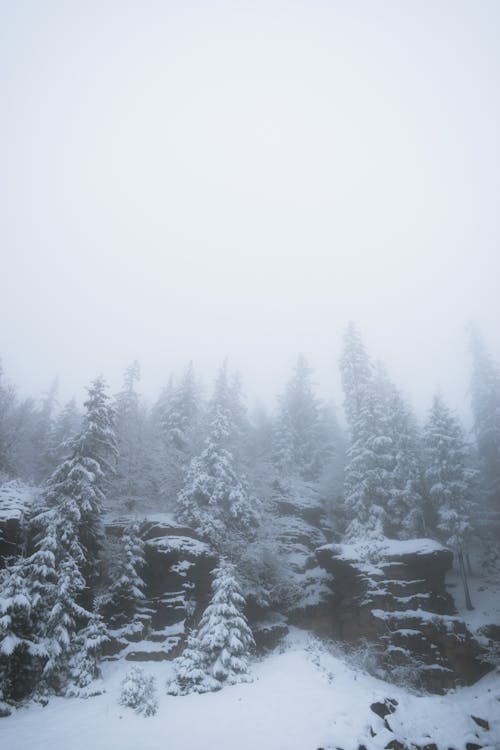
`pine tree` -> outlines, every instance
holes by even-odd
[[[383,369],[379,367],[378,374],[378,386],[380,390],[387,423],[388,434],[391,440],[390,473],[387,478],[389,494],[387,506],[386,532],[389,537],[408,538],[421,536],[424,531],[424,503],[421,490],[422,470],[417,422],[409,406],[397,388],[389,379]]]
[[[59,413],[55,418],[53,428],[50,437],[50,449],[53,465],[53,470],[67,458],[70,452],[70,448],[72,441],[81,430],[82,422],[82,417],[77,407],[75,399],[73,398],[67,402]]]
[[[192,362],[190,362],[179,384],[175,387],[172,381],[169,387],[164,393],[161,406],[160,425],[161,436],[165,450],[163,472],[163,495],[167,507],[172,507],[185,481],[191,459],[198,453],[201,446],[199,437],[201,420],[201,409],[199,389]]]
[[[117,571],[118,575],[111,586],[109,596],[109,604],[112,611],[112,625],[119,626],[132,621],[136,615],[139,604],[145,597],[144,593],[145,583],[141,576],[141,571],[145,565],[144,550],[145,546],[140,534],[138,523],[133,523],[125,532],[121,541],[121,547],[123,551],[123,556]]]
[[[471,532],[470,518],[472,509],[471,492],[471,476],[466,464],[467,452],[462,428],[459,421],[452,413],[440,395],[435,395],[432,407],[424,432],[424,446],[426,461],[425,477],[436,525],[436,536],[456,553],[465,590],[467,608],[472,609],[468,588],[464,559],[464,554]]]
[[[81,432],[71,441],[69,457],[58,467],[47,483],[45,498],[48,508],[60,509],[71,518],[78,542],[82,549],[81,572],[89,586],[96,579],[99,567],[98,560],[104,537],[102,518],[106,491],[108,487],[109,477],[113,473],[117,450],[113,425],[113,411],[108,403],[109,399],[105,391],[105,381],[101,378],[97,378],[88,389],[89,397],[85,403],[86,411],[83,418]]]
[[[0,475],[8,478],[20,477],[28,481],[32,480],[34,459],[33,452],[33,430],[36,420],[36,411],[34,401],[29,398],[20,401],[17,396],[15,388],[4,380],[2,364],[0,359]]]
[[[477,445],[480,473],[479,477],[483,500],[484,511],[491,513],[493,510],[494,517],[490,519],[490,528],[498,533],[500,522],[500,367],[493,359],[487,350],[480,333],[471,326],[470,333],[470,347],[473,359],[473,366],[470,390],[472,411],[474,420],[474,429]]]
[[[57,406],[57,399],[58,383],[56,378],[41,404],[40,409],[36,412],[35,419],[35,427],[32,440],[34,453],[33,466],[33,479],[38,483],[45,481],[52,472],[54,468],[53,457],[53,432],[55,424],[54,417],[54,413]]]
[[[88,697],[99,694],[103,691],[96,685],[96,681],[101,677],[100,661],[104,644],[110,640],[103,620],[98,614],[93,613],[86,627],[79,631],[74,643],[74,653],[70,661],[69,666],[71,677],[71,684],[66,692],[68,696]]]
[[[135,385],[140,380],[140,366],[135,360],[125,373],[123,389],[116,395],[115,421],[117,445],[117,464],[110,492],[118,508],[131,510],[137,507],[147,494],[147,478],[145,448],[145,417]]]
[[[0,572],[0,700],[16,701],[26,697],[31,691],[40,674],[42,667],[41,654],[36,635],[36,615],[37,593],[30,584],[31,582],[26,575],[24,558],[22,558]]]
[[[387,525],[387,509],[390,499],[390,493],[393,447],[387,417],[377,382],[374,368],[363,345],[359,330],[350,322],[344,337],[344,346],[340,364],[345,399],[344,406],[350,434],[344,482],[344,500],[346,508],[348,525],[348,537],[383,537]]]
[[[306,481],[318,480],[322,470],[325,454],[324,434],[322,428],[321,405],[314,393],[311,377],[313,371],[302,354],[298,358],[293,375],[279,401],[279,408],[275,424],[274,437],[274,459],[280,473],[285,474],[293,472]]]
[[[168,693],[176,695],[182,695],[192,692],[206,692],[218,690],[226,684],[249,681],[248,658],[254,643],[253,637],[243,612],[245,602],[236,580],[233,566],[224,561],[215,571],[212,589],[213,596],[203,615],[197,632],[189,637],[186,649],[175,663],[175,679],[168,686]]]
[[[178,496],[178,514],[180,519],[188,524],[219,549],[226,549],[239,540],[252,538],[259,523],[257,500],[250,494],[247,483],[233,450],[235,437],[238,433],[237,422],[234,410],[234,393],[229,382],[226,368],[224,365],[216,382],[215,391],[209,409],[209,429],[202,454],[191,461],[184,486]]]

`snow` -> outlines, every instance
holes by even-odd
[[[382,558],[399,557],[405,555],[423,555],[432,554],[447,549],[437,541],[427,538],[415,538],[417,539],[401,540],[385,539],[375,541],[368,543],[366,541],[347,544],[338,544],[324,545],[321,549],[332,551],[338,559],[349,561],[366,560],[375,561]]]
[[[159,712],[151,718],[139,717],[133,710],[119,706],[120,685],[131,664],[120,660],[104,664],[104,695],[86,699],[52,699],[47,707],[31,705],[0,721],[0,746],[9,750],[66,750],[70,740],[71,750],[108,750],[111,746],[125,750],[166,750],[279,750],[313,750],[317,748],[355,750],[363,743],[368,750],[382,748],[394,737],[370,709],[370,704],[391,697],[400,703],[388,720],[400,741],[422,745],[435,741],[439,750],[453,747],[462,750],[468,741],[492,748],[500,748],[500,682],[497,674],[491,674],[472,687],[458,689],[443,696],[416,695],[367,675],[351,666],[301,631],[293,630],[284,650],[252,665],[254,682],[225,687],[217,693],[193,694],[182,697],[166,696],[164,683],[173,675],[170,662],[144,664],[145,673],[157,677]],[[490,720],[490,731],[484,731],[471,719],[472,715]],[[370,727],[377,733],[371,738]]]
[[[478,564],[473,558],[473,573],[468,576],[468,581],[472,603],[474,608],[471,612],[465,608],[464,592],[459,573],[455,566],[448,572],[446,581],[448,589],[453,598],[460,617],[472,632],[476,633],[483,625],[493,624],[500,625],[500,581],[488,580],[483,576],[478,576]]]
[[[206,543],[199,540],[188,537],[180,536],[170,536],[157,538],[147,540],[146,544],[166,553],[169,552],[180,552],[194,556],[200,556],[213,554],[212,550]]]
[[[0,522],[4,522],[11,519],[20,520],[27,509],[32,506],[39,493],[37,489],[18,480],[13,480],[4,483],[0,487]]]

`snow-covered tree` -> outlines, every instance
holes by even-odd
[[[102,618],[97,613],[93,613],[86,627],[78,632],[73,644],[73,653],[69,665],[71,683],[67,691],[67,695],[71,696],[88,697],[100,694],[103,690],[95,683],[102,675],[100,667],[103,646],[109,639],[106,626]]]
[[[166,507],[175,506],[175,500],[184,483],[191,459],[198,453],[201,446],[200,437],[200,429],[202,416],[199,387],[191,361],[177,386],[172,381],[163,395],[160,407],[159,427],[164,449],[162,479],[162,493]]]
[[[21,477],[26,480],[32,480],[34,459],[33,452],[33,437],[36,420],[36,410],[34,401],[30,398],[19,401],[14,387],[4,379],[2,364],[0,359],[0,474],[9,477]]]
[[[16,396],[15,389],[10,385],[5,382],[3,374],[3,366],[0,359],[0,474],[11,475],[14,466],[13,447],[15,440],[14,420],[13,416],[16,402]]]
[[[32,440],[33,456],[33,477],[36,483],[44,482],[52,472],[54,468],[54,461],[53,450],[54,446],[53,433],[55,425],[55,412],[57,405],[57,401],[58,383],[56,379],[43,399],[39,408],[35,414],[35,421]]]
[[[180,519],[189,525],[219,549],[228,549],[235,541],[253,537],[259,522],[258,502],[250,493],[247,482],[241,471],[241,465],[233,451],[233,441],[238,429],[235,408],[234,391],[229,381],[225,365],[221,370],[216,383],[214,395],[210,404],[208,433],[202,453],[191,461],[184,486],[178,496],[178,514]]]
[[[350,323],[345,333],[343,350],[340,365],[344,395],[344,406],[349,429],[349,441],[344,479],[344,496],[348,525],[347,534],[352,538],[360,536],[377,538],[383,536],[387,523],[387,509],[391,496],[390,492],[393,448],[388,421],[373,365],[363,345],[359,331],[354,324]]]
[[[106,386],[103,378],[97,378],[88,389],[89,396],[84,405],[86,409],[83,419],[80,433],[71,441],[69,456],[56,470],[47,482],[45,498],[48,507],[60,510],[71,518],[79,544],[82,549],[81,571],[88,585],[95,579],[98,571],[98,559],[104,536],[102,517],[104,507],[105,495],[110,477],[113,473],[117,450],[113,425],[114,416],[106,391]]]
[[[313,372],[306,359],[302,355],[298,357],[293,376],[288,383],[284,393],[279,399],[279,406],[274,429],[274,460],[281,473],[294,473],[306,481],[318,480],[322,469],[325,455],[325,445],[320,402],[314,392],[311,376]]]
[[[138,361],[134,361],[125,372],[123,388],[116,396],[115,419],[115,425],[117,444],[117,458],[116,469],[110,489],[110,494],[118,508],[126,508],[130,510],[136,508],[148,493],[148,477],[145,438],[145,428],[146,416],[136,389],[136,384],[140,378],[140,369]]]
[[[36,607],[39,601],[39,593],[33,585],[33,581],[27,576],[24,557],[0,571],[0,700],[11,701],[20,700],[30,693],[40,675],[42,667],[41,654],[36,631]]]
[[[387,376],[383,368],[378,367],[378,382],[385,414],[388,434],[391,440],[390,457],[388,457],[388,466],[390,473],[387,477],[389,493],[386,510],[386,532],[389,537],[408,538],[421,536],[424,531],[424,502],[421,489],[422,477],[422,465],[419,444],[419,434],[416,420],[408,404],[400,392]]]
[[[67,679],[68,661],[72,652],[72,640],[79,623],[89,613],[76,602],[85,587],[85,582],[79,570],[77,560],[81,565],[83,554],[75,535],[74,524],[66,508],[53,508],[35,519],[37,530],[35,550],[29,557],[22,556],[3,571],[0,586],[0,598],[4,605],[3,632],[1,649],[8,657],[9,670],[22,656],[23,668],[18,667],[19,677],[16,681],[16,690],[22,690],[25,695],[32,691],[41,679],[44,690],[59,692]],[[28,686],[22,678],[23,669],[32,677]]]
[[[471,609],[470,599],[468,594],[464,558],[464,551],[470,538],[471,528],[470,520],[472,507],[471,490],[472,475],[467,467],[467,450],[461,425],[457,417],[453,414],[440,395],[435,395],[432,407],[424,432],[424,447],[426,464],[425,478],[436,526],[436,536],[456,553],[466,591],[467,605]]]
[[[175,661],[175,679],[166,687],[169,694],[182,695],[192,692],[208,692],[218,690],[226,684],[249,681],[248,659],[255,642],[244,614],[245,602],[236,579],[234,567],[224,561],[214,572],[213,593],[212,598],[202,617],[198,630],[188,638],[187,646],[181,656]]]
[[[500,367],[488,352],[480,333],[471,326],[471,337],[470,344],[473,360],[473,365],[470,391],[475,433],[479,458],[480,486],[486,505],[497,514],[496,530],[500,521]]]
[[[119,626],[133,620],[140,602],[144,599],[145,582],[141,576],[141,570],[145,567],[144,548],[144,542],[141,537],[138,523],[133,523],[125,532],[121,540],[120,546],[122,551],[116,573],[115,579],[111,585],[108,598],[109,605],[112,611],[112,624]]]
[[[79,432],[81,428],[82,416],[76,404],[76,400],[72,397],[63,407],[59,413],[55,416],[49,442],[50,442],[50,452],[53,465],[53,470],[67,458],[70,452],[71,441]]]

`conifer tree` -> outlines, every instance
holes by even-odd
[[[391,441],[390,458],[388,464],[390,472],[387,478],[389,495],[386,509],[387,513],[386,532],[389,536],[400,538],[420,537],[424,531],[424,503],[421,489],[422,473],[421,457],[419,447],[419,436],[416,420],[409,406],[397,388],[390,380],[383,369],[378,367],[378,384],[386,417],[388,435]]]
[[[452,413],[440,395],[435,395],[432,407],[424,433],[424,446],[426,461],[425,477],[436,524],[436,534],[441,541],[452,549],[456,554],[464,586],[467,608],[472,609],[468,588],[464,557],[464,553],[470,537],[471,527],[470,519],[472,506],[471,495],[471,476],[466,464],[467,452],[462,428],[459,421]]]
[[[234,437],[237,433],[234,399],[234,393],[229,382],[226,365],[220,371],[215,387],[214,395],[210,404],[208,433],[202,453],[191,461],[184,486],[179,494],[178,501],[178,517],[212,543],[219,549],[227,549],[237,540],[252,538],[259,523],[257,500],[250,494],[245,476],[241,472],[241,465],[236,458],[234,450]]]
[[[141,576],[141,571],[145,565],[144,549],[145,545],[141,537],[138,523],[133,523],[125,532],[121,541],[121,547],[123,551],[123,558],[120,562],[116,578],[110,587],[109,602],[114,613],[112,617],[112,624],[117,627],[133,620],[140,602],[145,598],[144,590],[145,584]]]
[[[114,415],[107,396],[105,381],[101,378],[97,378],[88,389],[89,396],[84,405],[86,409],[83,419],[80,433],[71,441],[69,456],[56,470],[47,483],[45,498],[48,507],[61,512],[71,518],[78,543],[81,547],[82,559],[77,562],[88,586],[95,581],[99,567],[98,560],[104,537],[102,518],[105,496],[110,476],[114,471],[117,450],[114,429]]]
[[[500,524],[500,367],[493,359],[488,351],[480,334],[475,328],[471,326],[470,333],[470,348],[472,353],[473,365],[470,390],[472,411],[474,420],[474,432],[476,438],[479,462],[479,485],[484,498],[484,506],[495,514],[493,530],[498,531]]]
[[[34,553],[28,557],[21,557],[9,568],[4,571],[4,579],[0,585],[0,598],[7,603],[3,625],[8,626],[3,635],[1,648],[8,654],[7,667],[11,672],[17,668],[16,691],[23,691],[23,697],[33,691],[37,685],[40,692],[62,692],[69,675],[69,661],[74,651],[74,636],[79,626],[90,615],[77,601],[86,587],[78,566],[83,563],[83,553],[76,536],[74,523],[75,509],[70,502],[42,513],[34,521],[38,529]],[[29,675],[29,681],[23,678],[22,674]],[[17,589],[12,596],[12,586]],[[9,643],[14,645],[13,650],[8,647]]]
[[[389,505],[393,449],[387,417],[376,380],[374,368],[363,345],[359,331],[354,324],[350,323],[345,333],[340,366],[345,399],[344,406],[350,435],[344,481],[344,500],[346,508],[348,525],[347,532],[349,538],[364,537],[383,537],[387,524],[387,509]]]
[[[160,431],[165,450],[163,472],[163,493],[167,507],[175,504],[172,498],[176,498],[184,483],[191,459],[198,453],[201,446],[200,438],[201,410],[199,387],[196,378],[192,361],[190,362],[179,384],[176,386],[171,382],[162,399],[160,419]]]
[[[37,593],[30,584],[25,572],[24,559],[22,558],[0,571],[0,700],[15,701],[26,697],[31,691],[41,672],[42,667],[41,654],[36,635],[36,615]]]
[[[140,399],[135,387],[140,378],[140,369],[138,361],[134,361],[125,372],[123,388],[116,396],[115,423],[117,446],[117,458],[116,469],[110,491],[114,501],[119,508],[131,510],[137,507],[147,494],[147,479],[148,473],[146,468],[145,443],[145,415],[140,403]]]
[[[74,398],[71,398],[63,407],[55,418],[49,440],[52,465],[52,471],[67,458],[70,452],[71,441],[80,432],[82,419]]]
[[[53,447],[53,432],[55,424],[55,420],[54,413],[57,406],[57,399],[58,383],[56,379],[43,400],[40,408],[35,415],[35,424],[34,433],[32,439],[34,456],[33,461],[33,477],[36,482],[40,483],[46,480],[52,472],[54,468]]]
[[[99,694],[103,691],[94,684],[102,676],[100,664],[104,644],[110,640],[102,617],[93,612],[86,627],[78,632],[73,648],[74,652],[69,664],[71,683],[66,693],[68,696],[88,697]]]
[[[212,598],[202,617],[198,630],[189,637],[186,648],[175,664],[175,678],[167,687],[168,693],[176,695],[182,695],[192,692],[206,692],[218,690],[226,684],[249,681],[248,658],[254,643],[253,637],[243,612],[245,603],[235,577],[234,567],[225,561],[213,573]]]
[[[284,393],[280,398],[274,433],[274,460],[281,474],[295,473],[304,481],[318,481],[323,465],[325,449],[324,436],[322,427],[321,408],[319,400],[314,393],[311,376],[313,371],[303,355],[298,357],[293,376],[288,383]]]

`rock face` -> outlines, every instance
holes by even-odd
[[[329,577],[319,564],[314,551],[328,540],[324,508],[316,490],[305,482],[296,481],[287,485],[281,481],[275,483],[273,501],[275,514],[274,529],[276,544],[276,550],[282,559],[291,593],[291,605],[287,612],[290,620],[295,623],[308,616],[316,616],[331,604],[331,591],[329,585]]]
[[[207,544],[198,539],[191,530],[164,518],[143,522],[142,535],[146,542],[145,553],[146,564],[142,576],[146,584],[145,599],[133,626],[120,629],[114,633],[114,637],[107,651],[109,656],[117,654],[131,661],[161,660],[174,658],[179,651],[186,633],[186,628],[196,623],[208,601],[211,589],[211,573],[217,562],[217,557]],[[106,529],[107,536],[119,542],[128,519],[117,519],[107,524]]]
[[[386,540],[378,543],[326,545],[318,549],[316,554],[320,563],[333,576],[334,602],[329,617],[324,617],[315,626],[322,634],[354,644],[366,640],[375,644],[381,665],[393,679],[405,680],[429,690],[440,692],[462,682],[471,684],[489,670],[479,659],[479,646],[456,615],[453,601],[445,588],[444,577],[452,562],[452,553],[436,542],[424,538],[405,541]]]
[[[36,492],[34,488],[19,481],[13,480],[0,485],[0,569],[5,566],[8,557],[20,554],[23,539],[22,523],[24,514],[34,502],[36,498]]]

